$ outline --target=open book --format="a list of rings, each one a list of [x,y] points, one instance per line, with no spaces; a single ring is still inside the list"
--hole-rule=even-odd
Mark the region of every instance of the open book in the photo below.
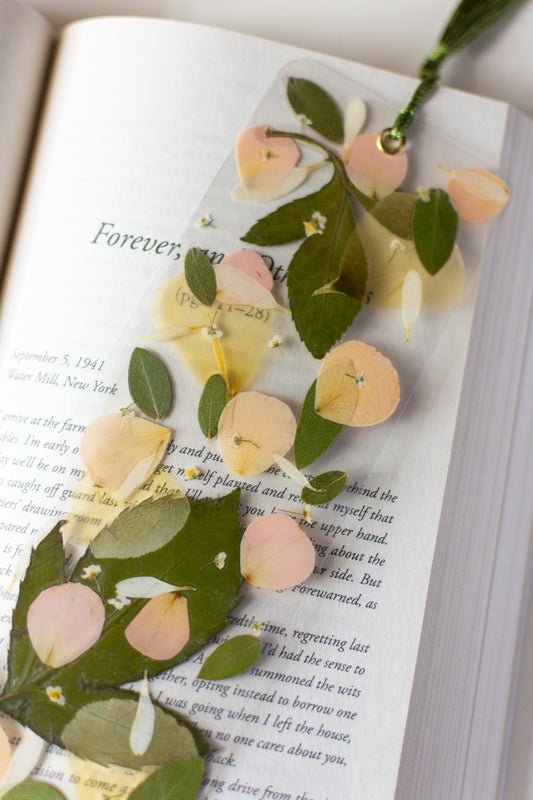
[[[532,352],[530,321],[533,281],[531,269],[533,196],[527,175],[533,146],[533,124],[506,105],[443,89],[432,99],[417,130],[410,190],[437,180],[438,163],[454,168],[480,167],[496,173],[510,186],[511,199],[497,221],[461,234],[466,277],[460,303],[443,312],[423,313],[407,344],[399,312],[364,309],[344,338],[362,339],[386,354],[399,371],[402,396],[396,413],[380,426],[351,430],[310,472],[342,467],[349,475],[344,491],[301,523],[317,549],[314,574],[295,589],[278,592],[247,587],[223,635],[250,632],[254,623],[262,624],[262,656],[248,672],[222,682],[197,680],[202,654],[151,680],[151,696],[196,723],[212,748],[199,798],[282,800],[497,798],[502,791],[529,560]],[[229,190],[239,181],[231,155],[238,133],[252,123],[284,126],[289,111],[278,103],[284,77],[298,73],[328,87],[342,105],[359,95],[372,110],[372,130],[382,130],[415,84],[402,76],[236,34],[176,22],[112,18],[75,23],[63,32],[53,63],[14,236],[6,258],[0,322],[0,485],[2,664],[6,663],[11,614],[18,590],[11,582],[18,556],[33,536],[68,514],[82,469],[79,438],[92,419],[129,405],[127,363],[134,346],[153,346],[171,371],[177,395],[168,423],[174,433],[162,464],[192,497],[220,497],[242,484],[242,523],[279,508],[301,513],[300,491],[278,468],[244,480],[227,470],[214,440],[204,439],[195,417],[201,389],[167,343],[143,340],[153,328],[149,306],[157,287],[181,269],[187,248],[197,246],[216,258],[243,245],[238,238],[270,209],[233,202]],[[282,397],[297,413],[318,368],[287,318],[281,320],[284,356],[272,351],[248,388]],[[54,784],[66,797],[128,796],[128,778],[105,768],[89,775],[87,765],[51,745],[33,776]],[[28,11],[8,2],[1,9],[0,36],[39,39],[41,55],[31,78],[12,64],[8,80],[20,79],[17,97],[29,97],[29,110],[44,79],[50,34]],[[286,251],[267,247],[279,303],[285,304]],[[0,132],[13,119],[5,70],[0,79]],[[12,226],[19,184],[1,204],[5,232]],[[34,129],[30,112],[16,125],[20,133]],[[214,224],[199,228],[194,222],[208,214]],[[193,482],[184,481],[188,468],[201,473]],[[317,173],[309,178],[314,189],[325,181]]]

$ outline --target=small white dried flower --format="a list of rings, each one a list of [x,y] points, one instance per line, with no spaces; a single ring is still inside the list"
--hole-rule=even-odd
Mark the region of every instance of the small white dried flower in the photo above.
[[[272,349],[280,348],[283,343],[283,338],[279,335],[275,335],[269,340],[268,345],[268,347]]]
[[[297,115],[297,119],[299,123],[303,126],[310,126],[312,125],[312,121],[309,117],[302,113]]]
[[[65,706],[66,702],[66,699],[60,686],[48,686],[46,689],[46,693],[48,698],[51,702],[56,704],[60,706]]]
[[[256,621],[250,625],[250,628],[254,631],[256,635],[259,635],[262,629],[263,625],[263,624]]]
[[[213,218],[211,214],[207,213],[201,217],[196,221],[196,225],[203,228],[208,227],[215,227],[213,224]]]
[[[227,556],[227,555],[224,551],[220,551],[215,557],[213,561],[214,564],[217,569],[222,570],[224,567],[226,562]]]
[[[115,597],[108,599],[108,603],[114,607],[119,610],[130,604],[131,600],[128,598],[120,595],[116,595]]]
[[[304,221],[304,231],[306,236],[308,237],[315,234],[322,234],[325,228],[327,222],[327,218],[318,211],[313,212],[309,221]]]
[[[364,374],[365,373],[360,372],[355,374],[355,379],[358,387],[360,388],[366,385],[366,378]]]
[[[215,323],[210,324],[210,325],[202,327],[201,331],[204,336],[211,339],[218,339],[222,337],[223,333],[218,327]]]
[[[418,187],[417,190],[418,197],[424,202],[429,202],[431,198],[430,197],[430,191],[427,189],[423,187]]]
[[[200,478],[202,475],[201,471],[195,467],[189,467],[185,472],[185,479],[188,480],[194,480]]]
[[[310,505],[306,505],[303,510],[302,515],[303,519],[308,523],[312,523],[312,516],[311,509]]]
[[[95,564],[93,564],[84,568],[82,572],[81,579],[84,580],[95,580],[97,576],[101,573],[102,570],[100,566]]]

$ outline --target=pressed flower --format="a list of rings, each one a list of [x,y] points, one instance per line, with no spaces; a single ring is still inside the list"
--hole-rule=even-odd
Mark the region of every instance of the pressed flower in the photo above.
[[[217,569],[222,570],[224,567],[226,562],[227,556],[227,554],[223,551],[222,551],[217,554],[213,560],[214,565]]]
[[[305,522],[309,523],[309,525],[312,521],[312,515],[311,506],[307,505],[305,505],[301,515]]]
[[[299,123],[303,126],[308,126],[312,125],[312,120],[306,115],[302,113],[296,115],[296,117]]]
[[[448,184],[447,189],[450,199],[459,216],[470,221],[485,221],[499,212],[508,200],[509,196],[509,191],[505,183],[495,175],[482,169],[470,169],[456,172]]]
[[[364,125],[366,118],[366,104],[359,98],[354,98],[349,104],[345,114],[344,128],[345,132],[343,157],[347,162],[352,144],[356,137],[361,131]]]
[[[390,416],[397,406],[400,396],[400,386],[397,372],[389,360],[370,345],[357,341],[348,341],[332,349],[323,361],[317,381],[316,396],[320,397],[334,391],[334,385],[338,380],[335,374],[345,371],[347,376],[352,375],[351,381],[356,386],[357,398],[350,416],[346,419],[345,408],[341,408],[341,418],[337,419],[334,411],[329,413],[328,419],[352,426],[361,427],[376,424]],[[359,373],[364,379],[355,380]],[[325,414],[317,409],[317,413]],[[325,387],[320,386],[325,382]]]
[[[189,467],[185,472],[185,479],[188,480],[194,480],[200,478],[202,475],[201,471],[195,467]]]
[[[169,592],[150,599],[125,629],[125,637],[129,644],[136,650],[151,659],[162,661],[176,656],[186,645],[190,636],[190,628],[187,598],[179,593]]]
[[[90,424],[81,442],[81,456],[94,483],[116,494],[118,499],[124,499],[145,483],[163,458],[171,433],[170,429],[143,418],[125,415],[119,413],[102,416]]]
[[[406,329],[406,339],[408,342],[411,327],[418,317],[420,310],[422,299],[422,285],[419,273],[414,270],[410,270],[404,279],[402,291],[402,304],[401,306],[402,316]]]
[[[263,624],[259,622],[255,621],[250,626],[251,630],[257,635],[260,635],[261,632],[263,627]]]
[[[421,187],[417,187],[417,192],[419,199],[423,201],[424,202],[430,202],[431,197],[430,192],[427,188],[420,186]]]
[[[145,671],[142,685],[138,700],[136,712],[130,733],[130,747],[134,755],[141,756],[147,751],[153,737],[155,722],[155,708],[151,700],[147,676],[147,672]]]
[[[315,412],[324,418],[342,424],[348,424],[354,412],[359,397],[358,384],[352,361],[348,358],[341,358],[321,367],[317,381],[315,393]]]
[[[424,308],[437,309],[445,309],[454,305],[460,298],[464,282],[465,269],[459,248],[455,246],[447,263],[433,276],[428,273],[418,258],[413,242],[405,239],[398,239],[405,248],[390,258],[390,232],[370,214],[364,214],[358,224],[358,231],[366,253],[368,268],[367,291],[371,305],[400,310],[403,283],[409,270],[416,270],[420,277],[422,289],[422,304]]]
[[[376,134],[363,134],[356,137],[352,143],[346,164],[346,170],[350,179],[360,191],[372,198],[377,199],[385,196],[399,187],[406,175],[408,164],[406,153],[390,155],[382,151],[378,145],[378,138]]]
[[[95,580],[102,571],[101,566],[93,564],[88,566],[83,569],[81,577],[82,580]]]
[[[227,466],[234,472],[240,475],[255,475],[267,469],[274,461],[273,453],[286,454],[293,444],[297,423],[291,409],[279,399],[256,392],[241,392],[228,403],[220,416],[218,428],[218,439],[220,451]]]
[[[254,586],[280,590],[290,588],[305,580],[313,570],[315,562],[315,550],[310,540],[293,519],[282,514],[272,514],[255,520],[247,527],[241,541],[240,561],[242,576]]]
[[[317,234],[321,234],[324,232],[327,221],[327,218],[318,211],[313,212],[309,221],[304,221],[304,231],[306,237]]]
[[[213,222],[213,218],[211,214],[207,213],[201,217],[195,222],[198,227],[214,227]]]
[[[59,686],[48,686],[46,689],[46,693],[48,698],[51,702],[60,706],[65,706],[66,700],[62,688]]]
[[[281,336],[276,334],[270,339],[268,343],[268,347],[272,349],[277,349],[281,347],[283,343],[283,340]]]
[[[254,126],[243,131],[238,138],[236,146],[236,159],[239,176],[242,182],[259,173],[263,173],[263,188],[267,188],[277,181],[272,179],[272,175],[281,168],[291,168],[296,166],[300,156],[299,150],[293,139],[286,137],[266,137],[267,126]],[[268,158],[263,157],[264,152],[270,153]]]
[[[389,244],[389,248],[391,251],[391,255],[387,262],[391,262],[395,255],[405,250],[405,245],[397,238],[393,238]]]
[[[261,285],[270,293],[273,286],[273,275],[267,267],[263,258],[257,252],[247,249],[243,249],[228,254],[221,260],[221,265],[227,265],[240,270],[256,281]]]
[[[131,600],[128,598],[120,595],[116,595],[115,597],[108,599],[108,603],[118,610],[120,610],[130,604]]]
[[[217,280],[217,299],[222,303],[233,305],[243,304],[261,308],[275,308],[279,305],[269,290],[261,283],[239,268],[226,264],[220,264],[217,268],[216,274]]]
[[[29,606],[26,623],[29,637],[34,650],[43,663],[54,668],[60,667],[73,661],[89,649],[99,638],[103,628],[105,616],[105,610],[101,599],[91,588],[79,583],[65,583],[44,589]]]

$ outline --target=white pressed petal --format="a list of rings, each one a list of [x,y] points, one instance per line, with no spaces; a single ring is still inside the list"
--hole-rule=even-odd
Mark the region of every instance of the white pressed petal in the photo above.
[[[142,337],[144,340],[157,341],[167,341],[187,335],[195,331],[195,327],[183,326],[174,326],[160,331],[156,331],[146,334]]]
[[[299,470],[287,459],[279,453],[273,453],[272,456],[274,460],[287,476],[303,487],[310,487],[311,485],[305,475]]]
[[[143,458],[137,464],[117,491],[116,496],[118,500],[124,500],[145,482],[155,469],[160,460],[158,450],[157,454]]]
[[[420,312],[422,297],[422,285],[419,273],[415,270],[409,270],[403,282],[402,290],[401,309],[402,316],[407,332],[407,340],[409,337],[410,327],[418,317]]]
[[[149,747],[153,737],[155,721],[155,709],[151,700],[146,672],[145,672],[136,712],[130,733],[130,747],[134,755],[141,756],[146,752]]]
[[[314,167],[284,167],[269,169],[269,173],[259,172],[251,176],[232,190],[231,195],[233,199],[238,201],[258,204],[272,202],[288,194],[300,186]]]
[[[151,576],[140,576],[122,580],[117,583],[115,587],[115,592],[118,597],[133,598],[151,598],[167,592],[176,591],[184,588],[173,585]]]
[[[26,572],[31,560],[32,552],[45,537],[47,534],[46,530],[44,531],[39,531],[24,547],[16,563],[13,573],[12,580],[6,592],[7,593],[11,590],[16,580],[22,580],[25,576]]]
[[[346,151],[345,158],[347,156],[354,139],[359,134],[363,127],[366,120],[366,106],[363,100],[359,98],[354,98],[349,104],[346,111],[344,125],[345,130],[344,147]]]
[[[272,294],[254,279],[239,269],[226,264],[221,264],[216,268],[217,292],[217,299],[221,302],[229,304],[244,304],[262,308],[274,308],[278,305]]]
[[[20,744],[16,747],[0,787],[3,794],[8,788],[17,784],[25,780],[31,773],[37,765],[43,756],[46,743],[43,739],[36,734],[29,728],[25,727]]]

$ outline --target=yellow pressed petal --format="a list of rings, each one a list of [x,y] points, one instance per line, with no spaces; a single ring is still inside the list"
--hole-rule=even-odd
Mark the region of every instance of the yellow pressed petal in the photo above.
[[[221,371],[213,342],[220,348],[225,366],[229,393],[236,393],[250,379],[259,362],[271,336],[272,310],[247,307],[238,312],[232,307],[222,303],[216,309],[216,324],[223,334],[222,339],[210,340],[201,333],[201,328],[212,323],[207,309],[192,296],[183,273],[168,280],[158,289],[151,308],[153,320],[158,329],[163,330],[175,327],[190,326],[196,329],[196,333],[171,340],[169,345],[182,359],[194,377],[203,385],[213,373]]]
[[[226,405],[219,420],[218,437],[220,452],[227,466],[234,472],[241,475],[255,475],[265,470],[274,462],[273,453],[286,454],[293,444],[297,424],[294,415],[289,407],[279,399],[256,392],[241,392]],[[236,436],[241,440],[237,445],[235,440]]]
[[[391,233],[369,214],[364,214],[357,227],[367,256],[368,274],[366,289],[370,305],[401,310],[402,287],[407,272],[414,270],[418,273],[421,281],[422,307],[431,309],[440,310],[452,307],[459,299],[463,289],[465,269],[459,248],[455,246],[449,259],[436,275],[431,276],[423,266],[418,258],[413,243],[409,240],[397,238],[403,249],[397,251],[392,259],[390,247]]]
[[[347,424],[351,418],[358,400],[358,387],[351,359],[340,359],[321,369],[317,380],[315,398],[315,412],[324,418],[342,424]]]
[[[418,272],[414,270],[409,270],[403,282],[401,306],[402,316],[406,329],[406,338],[409,339],[410,329],[413,323],[415,322],[419,315],[422,299],[422,286],[420,276]]]

